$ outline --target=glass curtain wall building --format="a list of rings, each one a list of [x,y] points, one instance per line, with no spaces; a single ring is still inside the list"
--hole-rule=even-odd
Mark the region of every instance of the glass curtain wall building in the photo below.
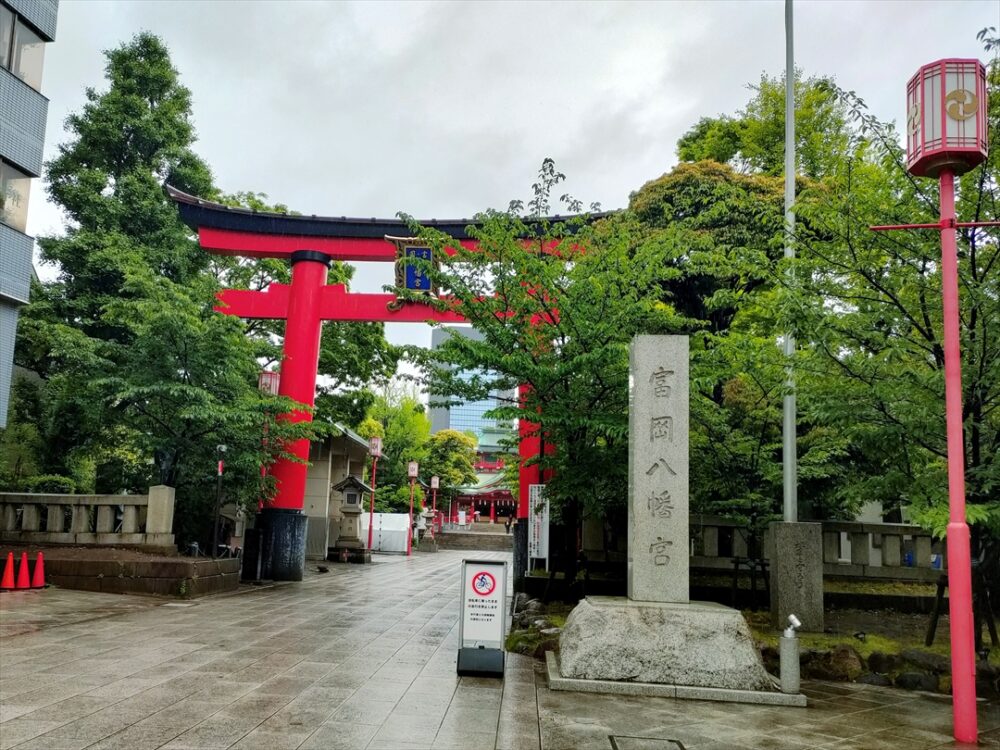
[[[506,400],[514,398],[514,393],[502,393],[483,400],[462,403],[449,408],[439,407],[430,408],[431,432],[437,432],[443,429],[451,429],[474,434],[477,440],[481,463],[492,463],[500,449],[500,439],[512,435],[515,425],[490,419],[484,416],[489,411],[497,407],[500,399]],[[432,330],[432,348],[436,349],[453,334],[475,339],[481,336],[472,327],[444,326]],[[462,379],[469,380],[474,376],[472,372],[458,374]]]
[[[28,302],[32,270],[33,238],[26,234],[28,199],[30,180],[41,175],[43,150],[48,101],[40,92],[43,68],[45,44],[55,40],[58,0],[0,0],[0,428],[6,427],[18,308]]]

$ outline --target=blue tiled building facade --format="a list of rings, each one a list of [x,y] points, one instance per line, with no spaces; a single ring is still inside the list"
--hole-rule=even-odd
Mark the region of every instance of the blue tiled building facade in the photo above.
[[[6,425],[11,381],[18,308],[28,302],[32,268],[33,238],[25,234],[30,180],[41,175],[48,100],[40,93],[45,45],[55,40],[58,0],[0,0],[0,429]]]

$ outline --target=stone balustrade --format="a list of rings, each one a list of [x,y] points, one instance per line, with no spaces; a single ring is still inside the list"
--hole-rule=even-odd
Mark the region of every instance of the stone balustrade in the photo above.
[[[0,542],[28,544],[61,544],[107,546],[117,545],[159,547],[174,546],[172,530],[174,507],[174,487],[159,485],[149,488],[149,495],[115,495],[0,493]]]
[[[944,569],[946,556],[943,541],[935,540],[927,530],[915,525],[898,523],[822,521],[824,576],[894,580],[935,581]],[[720,518],[694,513],[690,519],[693,541],[692,568],[732,571],[734,558],[758,557],[750,552],[747,532],[739,523]],[[770,539],[766,535],[760,542],[759,557],[768,560],[773,556]]]

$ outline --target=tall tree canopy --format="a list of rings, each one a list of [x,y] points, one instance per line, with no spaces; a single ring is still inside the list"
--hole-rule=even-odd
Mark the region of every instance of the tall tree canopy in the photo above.
[[[379,461],[377,478],[376,507],[380,512],[404,512],[409,510],[409,481],[406,467],[411,460],[421,464],[420,477],[425,480],[429,478],[424,461],[427,456],[431,425],[424,406],[415,393],[400,387],[388,387],[376,395],[368,410],[367,416],[358,427],[358,433],[367,438],[378,436],[383,438],[382,450],[383,458]],[[415,494],[416,502],[422,500],[424,493],[418,484]]]
[[[214,498],[213,476],[218,445],[226,445],[226,498],[253,507],[274,490],[259,469],[276,459],[283,439],[314,433],[310,427],[274,420],[293,403],[259,393],[256,379],[261,366],[280,357],[280,329],[266,323],[241,321],[212,311],[220,285],[258,289],[289,277],[286,263],[218,257],[203,252],[165,193],[164,184],[229,203],[268,209],[261,194],[243,192],[225,196],[216,192],[208,166],[195,154],[190,92],[182,85],[163,42],[146,32],[106,54],[107,90],[88,89],[85,106],[66,120],[69,136],[47,167],[49,196],[66,214],[65,234],[40,239],[43,260],[58,267],[58,280],[36,288],[20,324],[16,361],[42,376],[40,405],[12,428],[24,437],[36,434],[45,448],[31,471],[72,476],[72,487],[98,492],[143,491],[150,483],[163,482],[177,486],[176,528],[182,540],[203,537]],[[396,351],[385,341],[381,325],[338,324],[324,330],[318,429],[326,421],[358,421],[371,400],[368,384],[385,382],[395,369]],[[13,457],[4,449],[0,480],[23,484],[27,456]],[[338,264],[331,271],[331,281],[349,283],[353,268]],[[265,425],[270,439],[262,442]],[[11,445],[7,434],[0,445]]]
[[[704,117],[682,136],[678,143],[677,152],[680,160],[692,162],[706,160],[730,164],[741,171],[776,176],[784,174],[785,78],[762,75],[758,83],[748,86],[754,94],[746,106],[734,116]],[[798,174],[815,179],[829,173],[837,163],[848,157],[856,146],[849,124],[846,105],[838,98],[832,79],[820,77],[802,78],[800,71],[796,71],[795,90],[795,113]]]
[[[452,336],[433,352],[414,352],[430,371],[431,396],[455,396],[471,401],[526,385],[523,407],[538,423],[537,434],[552,450],[544,450],[539,462],[550,475],[546,493],[566,530],[561,557],[569,582],[575,578],[577,524],[583,512],[623,504],[627,465],[628,345],[637,332],[669,332],[681,330],[685,320],[671,307],[661,302],[660,274],[680,248],[663,243],[637,242],[633,217],[626,215],[596,224],[549,224],[537,218],[550,212],[550,197],[563,178],[550,160],[544,161],[525,217],[515,203],[508,212],[486,212],[470,230],[479,243],[476,251],[457,248],[452,256],[442,252],[451,240],[431,230],[417,229],[436,251],[441,267],[425,266],[424,270],[454,297],[449,301],[429,302],[458,312],[482,333],[482,340]],[[486,416],[512,421],[522,415],[518,403],[505,403]],[[565,196],[569,208],[578,210],[578,204]]]
[[[905,504],[916,517],[944,532],[947,503],[944,373],[939,232],[933,231],[871,232],[867,226],[938,221],[938,183],[908,176],[895,129],[872,118],[854,93],[840,92],[840,98],[873,146],[863,158],[839,161],[824,181],[808,187],[800,197],[797,210],[803,220],[796,240],[800,251],[791,301],[805,337],[799,365],[803,378],[801,388],[815,394],[812,414],[841,432],[865,470],[845,490],[882,502],[888,509]],[[965,462],[970,518],[1000,530],[1000,289],[1000,244],[996,227],[958,231]],[[987,221],[1000,219],[997,154],[995,148],[986,162],[959,179],[957,207],[959,221]],[[994,144],[1000,135],[1000,62],[995,56],[989,67],[988,127]]]

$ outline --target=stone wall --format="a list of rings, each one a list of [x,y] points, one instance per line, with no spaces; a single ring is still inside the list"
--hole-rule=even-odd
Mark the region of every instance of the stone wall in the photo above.
[[[437,533],[435,537],[439,549],[495,551],[512,551],[513,539],[513,534],[500,534],[453,532]]]

